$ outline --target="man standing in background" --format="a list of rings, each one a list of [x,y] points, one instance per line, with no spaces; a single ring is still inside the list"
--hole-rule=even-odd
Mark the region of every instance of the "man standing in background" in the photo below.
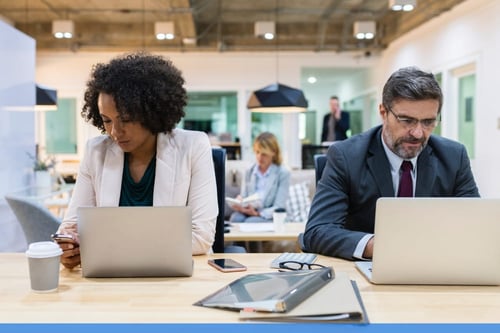
[[[321,139],[322,142],[329,142],[343,140],[347,138],[347,134],[346,133],[350,126],[350,120],[349,113],[341,110],[339,100],[337,96],[332,96],[330,99],[330,113],[325,115],[323,121],[323,125]]]

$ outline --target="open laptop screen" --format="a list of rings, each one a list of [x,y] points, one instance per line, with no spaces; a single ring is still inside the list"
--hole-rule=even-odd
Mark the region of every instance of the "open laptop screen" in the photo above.
[[[191,276],[193,271],[192,254],[192,233],[191,210],[188,206],[174,207],[79,207],[78,212],[78,221],[82,269],[83,277],[128,277],[151,276]]]
[[[380,198],[377,202],[375,224],[375,236],[372,272],[372,282],[383,284],[453,284],[476,285],[500,285],[500,243],[498,239],[500,232],[500,199],[468,198],[441,198]]]

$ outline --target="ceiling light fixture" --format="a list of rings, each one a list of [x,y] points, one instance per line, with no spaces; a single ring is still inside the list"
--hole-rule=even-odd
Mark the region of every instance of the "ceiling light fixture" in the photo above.
[[[54,20],[52,23],[52,32],[55,37],[59,39],[63,39],[64,38],[69,39],[73,37],[74,31],[74,25],[73,21],[69,20]]]
[[[166,22],[155,22],[155,34],[157,39],[159,40],[163,40],[168,39],[166,40],[171,40],[175,38],[175,35],[174,22],[170,21]]]
[[[313,84],[317,82],[317,78],[314,76],[309,76],[307,79],[307,81],[311,84]]]
[[[192,37],[186,37],[182,39],[183,44],[186,45],[196,45],[197,42],[196,38]]]
[[[273,21],[256,21],[254,25],[254,33],[256,37],[262,37],[267,40],[271,40],[274,39],[275,35],[275,22]]]
[[[376,31],[376,25],[375,21],[358,21],[354,22],[354,34],[355,38],[360,39],[373,39],[375,35]]]
[[[394,11],[411,11],[416,8],[417,1],[415,0],[389,0],[389,8]]]

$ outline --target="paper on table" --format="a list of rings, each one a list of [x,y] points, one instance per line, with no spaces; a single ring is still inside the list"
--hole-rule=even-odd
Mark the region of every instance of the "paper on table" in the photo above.
[[[349,322],[368,323],[369,321],[359,291],[355,282],[349,280],[349,275],[345,272],[338,272],[333,280],[302,302],[295,308],[284,313],[270,313],[240,310],[240,319],[245,320],[297,322],[310,322],[314,321],[329,322]]]
[[[255,194],[248,196],[249,197],[239,199],[228,197],[225,198],[226,202],[232,207],[232,206],[236,205],[244,207],[252,206],[257,208],[261,206],[261,201],[259,196],[256,192]]]
[[[274,231],[274,227],[272,223],[238,223],[240,232],[270,232]]]

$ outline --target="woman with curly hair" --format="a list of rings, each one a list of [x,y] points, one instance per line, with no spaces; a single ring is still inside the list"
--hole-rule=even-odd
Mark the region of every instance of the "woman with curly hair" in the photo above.
[[[184,115],[187,97],[181,72],[169,61],[160,56],[143,53],[134,53],[118,57],[105,64],[94,65],[84,96],[84,104],[81,116],[100,130],[103,135],[89,140],[80,167],[71,201],[59,232],[73,235],[78,241],[77,218],[77,208],[81,206],[190,206],[192,210],[192,254],[203,254],[209,251],[214,240],[217,211],[217,196],[210,142],[205,133],[174,128]],[[71,268],[81,263],[78,244],[60,243],[64,252],[60,261],[65,267]]]

